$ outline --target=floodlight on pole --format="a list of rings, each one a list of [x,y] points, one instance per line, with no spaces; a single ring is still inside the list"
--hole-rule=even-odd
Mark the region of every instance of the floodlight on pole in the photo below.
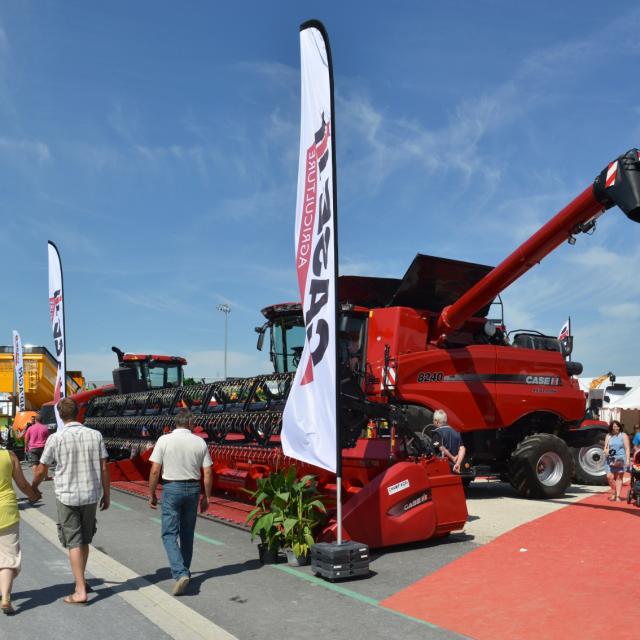
[[[225,381],[227,378],[227,350],[228,328],[228,316],[231,310],[230,306],[225,303],[221,304],[218,304],[216,308],[225,314],[225,322],[224,326],[225,330],[224,335],[224,375]]]

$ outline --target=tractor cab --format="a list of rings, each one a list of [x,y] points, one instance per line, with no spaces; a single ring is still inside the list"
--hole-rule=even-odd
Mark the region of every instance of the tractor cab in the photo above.
[[[305,330],[300,303],[284,303],[265,308],[261,311],[267,320],[264,325],[255,329],[259,335],[257,349],[262,350],[266,333],[269,332],[270,350],[270,357],[275,373],[295,372],[297,368],[304,348]],[[344,305],[339,317],[338,338],[338,353],[341,364],[346,365],[359,377],[363,371],[366,354],[366,324],[368,310],[355,308],[351,305]]]
[[[118,393],[126,393],[178,387],[183,385],[184,379],[183,367],[188,363],[185,358],[173,356],[123,353],[118,347],[112,347],[118,358],[118,368],[113,371],[113,380]]]

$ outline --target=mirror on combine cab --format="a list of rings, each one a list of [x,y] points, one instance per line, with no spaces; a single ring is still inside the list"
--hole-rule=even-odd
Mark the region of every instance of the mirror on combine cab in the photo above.
[[[270,324],[268,322],[260,327],[255,327],[255,332],[259,333],[256,347],[258,351],[262,351],[263,347],[266,330]]]

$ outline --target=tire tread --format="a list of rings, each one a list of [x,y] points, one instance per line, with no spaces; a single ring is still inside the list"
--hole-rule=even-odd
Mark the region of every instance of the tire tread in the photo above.
[[[509,462],[509,473],[510,481],[515,490],[524,498],[556,498],[561,496],[570,485],[574,467],[573,457],[566,443],[560,438],[552,434],[544,433],[535,433],[524,438],[516,447],[512,453]],[[563,477],[556,487],[545,487],[537,481],[535,469],[532,467],[545,450],[550,450],[562,455],[565,466]]]

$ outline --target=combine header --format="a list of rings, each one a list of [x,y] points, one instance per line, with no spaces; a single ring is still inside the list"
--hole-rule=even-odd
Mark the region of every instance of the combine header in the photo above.
[[[592,231],[600,214],[617,204],[631,220],[640,221],[640,160],[635,148],[608,165],[594,183],[495,268],[454,260],[417,255],[403,279],[342,277],[338,281],[341,390],[344,534],[377,547],[425,539],[461,528],[467,517],[460,477],[451,473],[446,462],[434,456],[428,432],[434,409],[444,408],[452,426],[462,432],[469,456],[465,476],[469,481],[478,473],[507,477],[523,497],[553,498],[564,494],[575,467],[571,451],[599,444],[602,428],[578,428],[584,414],[585,399],[574,376],[581,372],[581,364],[568,361],[558,340],[531,330],[507,334],[503,322],[486,319],[494,297],[567,239],[573,245],[577,234]],[[268,334],[274,374],[192,386],[174,386],[165,379],[163,387],[94,396],[86,406],[85,424],[101,431],[114,458],[112,477],[128,490],[145,493],[149,452],[158,436],[170,429],[179,408],[188,407],[197,417],[198,430],[207,440],[214,464],[214,484],[220,498],[211,503],[212,514],[241,525],[249,508],[243,501],[244,489],[255,489],[255,480],[284,466],[295,465],[300,474],[315,473],[329,502],[336,486],[333,474],[284,457],[279,444],[282,410],[303,348],[304,326],[300,304],[278,304],[262,310],[267,322],[257,329],[259,350]],[[331,539],[331,524],[322,535]]]

